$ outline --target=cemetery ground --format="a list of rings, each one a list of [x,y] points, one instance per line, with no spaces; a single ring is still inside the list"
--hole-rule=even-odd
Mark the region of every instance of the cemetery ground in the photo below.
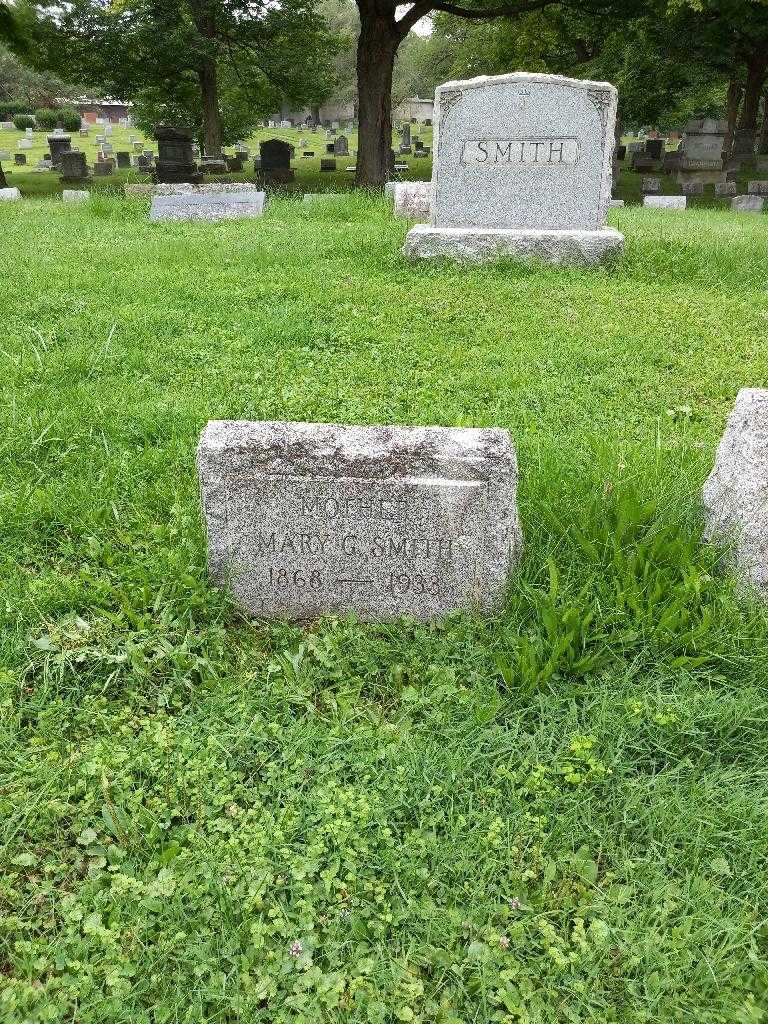
[[[400,253],[407,227],[383,201],[357,194],[328,204],[274,199],[260,220],[150,225],[147,202],[98,197],[79,207],[48,200],[2,207],[2,556],[0,830],[0,1020],[18,1022],[488,1022],[758,1022],[768,1011],[766,896],[768,757],[765,606],[736,590],[702,540],[698,495],[738,388],[765,383],[767,235],[761,218],[721,211],[611,210],[609,221],[627,236],[623,260],[607,270],[406,264]],[[518,448],[525,555],[505,608],[497,617],[458,616],[434,625],[325,620],[304,626],[246,620],[208,583],[194,459],[198,435],[210,417],[508,427]]]

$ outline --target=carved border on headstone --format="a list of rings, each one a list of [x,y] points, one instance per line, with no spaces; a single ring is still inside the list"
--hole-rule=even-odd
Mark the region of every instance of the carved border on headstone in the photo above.
[[[608,115],[608,111],[611,101],[610,93],[605,90],[599,89],[597,90],[587,90],[587,96],[597,110],[600,118],[601,128],[601,145],[605,146]]]

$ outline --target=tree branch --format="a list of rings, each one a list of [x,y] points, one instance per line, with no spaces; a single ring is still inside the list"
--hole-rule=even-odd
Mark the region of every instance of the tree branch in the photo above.
[[[434,2],[434,0],[419,0],[395,23],[403,37],[421,18],[434,11],[452,14],[467,19],[481,20],[502,17],[516,17],[537,11],[553,5],[562,4],[562,0],[528,0],[515,4],[511,4],[496,8],[464,8],[449,2]]]

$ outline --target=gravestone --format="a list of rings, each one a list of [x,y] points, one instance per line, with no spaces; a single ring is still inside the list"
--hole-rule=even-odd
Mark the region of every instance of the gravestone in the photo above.
[[[80,127],[79,132],[80,136],[82,136],[86,137],[89,135],[89,131],[88,127]]]
[[[333,146],[333,151],[336,156],[349,156],[349,151],[348,138],[344,135],[339,135],[335,140]]]
[[[51,160],[44,157],[39,159],[37,165],[37,169],[47,171],[53,169],[53,165]]]
[[[623,235],[604,224],[612,186],[612,157],[617,94],[613,85],[540,74],[517,73],[448,83],[436,89],[437,122],[433,166],[433,195],[431,224],[412,227],[403,250],[411,258],[449,257],[461,260],[482,261],[504,255],[541,258],[550,262],[595,263],[623,248]]]
[[[60,170],[62,182],[71,183],[75,183],[88,180],[88,170],[86,154],[78,151],[70,150],[61,154]]]
[[[114,153],[114,148],[111,143],[103,143],[100,148],[101,154],[104,156],[110,156]]]
[[[80,202],[88,200],[90,196],[90,192],[83,190],[74,190],[64,189],[62,192],[62,200],[66,202]]]
[[[723,162],[723,150],[727,126],[727,121],[706,118],[691,120],[686,124],[682,144],[682,157],[679,163],[678,182],[693,180],[709,183],[726,180]]]
[[[315,156],[315,155],[314,151],[306,150],[308,151],[305,151],[301,154],[303,158],[310,158]]]
[[[516,508],[516,457],[510,436],[505,430],[428,427],[367,427],[301,423],[210,421],[201,436],[197,460],[208,540],[209,568],[214,583],[230,589],[239,605],[257,616],[310,620],[324,614],[353,614],[367,620],[388,620],[404,615],[427,621],[461,610],[495,610],[501,607],[522,543]]]
[[[749,194],[751,195],[738,195],[733,197],[730,204],[731,210],[738,212],[762,213],[765,201],[763,197],[759,195]]]
[[[61,156],[64,151],[71,149],[71,136],[60,134],[52,134],[47,137],[48,146],[49,146],[53,168],[59,170],[61,162]]]
[[[335,146],[334,142],[327,142],[326,145],[326,154],[335,154]]]
[[[641,194],[648,195],[657,194],[661,192],[662,183],[660,178],[656,177],[643,177],[641,180]]]
[[[155,168],[155,179],[157,183],[174,183],[185,182],[198,183],[203,179],[193,158],[191,132],[187,129],[161,125],[157,125],[153,133],[158,143],[158,156]]]
[[[700,196],[704,195],[704,183],[700,181],[686,181],[680,184],[681,191],[684,195],[691,196]]]
[[[768,195],[768,180],[750,180],[748,183],[747,192],[752,195]]]
[[[685,195],[675,196],[647,195],[643,199],[643,205],[646,207],[662,209],[682,210],[687,208],[687,199]]]
[[[25,166],[27,162],[26,154],[22,153],[14,153],[14,164],[17,166]]]
[[[112,174],[114,169],[114,161],[110,159],[106,160],[98,160],[98,158],[93,167],[94,175],[99,176],[108,176]]]
[[[117,151],[116,156],[117,168],[126,168],[130,167],[130,153],[127,151]]]
[[[431,214],[432,192],[432,182],[397,182],[394,189],[394,216],[417,220],[428,220]]]
[[[703,502],[707,518],[706,538],[730,547],[730,554],[737,571],[743,579],[757,586],[764,596],[768,596],[768,502],[765,497],[768,487],[768,389],[744,388],[738,394],[717,452],[714,468],[703,488]]]
[[[13,121],[0,121],[0,130],[5,131],[15,131],[15,125]]]
[[[273,138],[260,143],[259,147],[260,155],[260,178],[266,183],[286,183],[294,180],[294,171],[290,168],[291,148],[289,144],[282,140]]]
[[[323,172],[335,171],[337,168],[337,164],[335,159],[327,158],[321,158],[320,163],[320,171]]]
[[[408,147],[410,150],[411,142],[411,125],[408,121],[402,124],[401,131],[401,145]]]
[[[34,144],[33,140],[27,138],[23,138],[18,140],[17,144],[17,148],[24,150],[30,150],[33,148]]]
[[[9,200],[16,200],[21,198],[20,190],[16,187],[2,187],[0,190],[0,200],[8,201]]]
[[[227,155],[225,158],[227,169],[231,172],[238,173],[242,171],[244,158],[240,153],[232,156]]]
[[[717,182],[714,186],[714,193],[716,197],[726,197],[735,196],[737,193],[737,183],[734,181],[728,181],[724,182]]]
[[[259,216],[263,213],[265,201],[265,191],[231,192],[199,192],[173,195],[157,195],[153,197],[150,212],[150,221],[212,221]]]
[[[664,150],[664,140],[659,138],[648,138],[645,143],[645,152],[649,158],[655,161],[661,160]]]
[[[142,141],[132,142],[132,146],[134,153],[142,153],[144,147]]]
[[[34,129],[27,127],[29,128],[25,128],[25,136],[30,139],[32,138],[34,133]]]
[[[11,152],[6,149],[0,149],[0,161],[4,160],[8,161],[11,157]]]

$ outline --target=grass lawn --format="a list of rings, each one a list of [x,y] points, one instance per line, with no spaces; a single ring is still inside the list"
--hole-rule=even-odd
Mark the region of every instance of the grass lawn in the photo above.
[[[720,211],[611,210],[628,243],[622,263],[609,270],[407,265],[399,253],[407,226],[382,201],[359,195],[327,205],[277,199],[260,220],[211,224],[149,224],[147,203],[98,197],[79,207],[48,200],[0,206],[1,509],[0,698],[0,1021],[96,1024],[371,1022],[578,1024],[755,1024],[768,1015],[768,692],[768,611],[754,600],[740,600],[701,541],[698,496],[737,389],[766,383],[768,233],[763,218]],[[525,557],[504,613],[495,619],[460,616],[433,626],[326,620],[304,627],[244,620],[208,583],[193,455],[199,434],[209,417],[506,427],[518,444]]]

